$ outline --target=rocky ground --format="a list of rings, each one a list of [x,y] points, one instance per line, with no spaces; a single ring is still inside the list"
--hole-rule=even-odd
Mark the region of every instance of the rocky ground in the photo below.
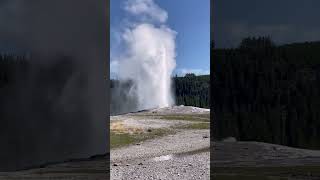
[[[115,150],[111,150],[111,179],[190,179],[209,179],[210,160],[209,137],[209,130],[189,130],[187,131],[180,132],[174,135],[170,135],[159,139],[147,141],[137,145],[133,145]]]
[[[171,108],[166,108],[127,114],[119,116],[115,116],[111,118],[111,131],[119,131],[119,129],[133,133],[138,131],[142,133],[151,129],[170,129],[170,133],[157,138],[150,139],[119,148],[115,148],[111,150],[111,179],[179,179],[183,180],[190,179],[210,179],[210,145],[209,116],[210,110],[192,107],[176,106]],[[112,125],[122,123],[121,128]],[[196,125],[206,123],[206,126],[198,126]]]
[[[50,165],[28,170],[13,172],[0,172],[0,180],[21,179],[59,179],[63,180],[78,179],[99,180],[108,179],[111,175],[111,179],[209,179],[209,143],[210,136],[209,131],[209,110],[199,108],[178,106],[176,107],[152,110],[111,117],[111,131],[117,134],[122,134],[126,133],[129,135],[153,134],[152,138],[143,138],[143,140],[132,144],[121,144],[121,147],[111,149],[111,162],[107,162],[107,157],[99,157],[78,161],[68,162]],[[111,173],[107,168],[107,163],[111,165]]]
[[[108,179],[109,173],[107,169],[107,165],[106,156],[100,156],[102,157],[90,158],[91,159],[73,161],[46,166],[41,168],[37,168],[33,169],[14,172],[0,172],[0,180],[54,180],[52,179],[59,180],[101,180]]]
[[[236,167],[240,166],[245,167],[249,167],[256,166],[254,167],[277,166],[283,166],[316,165],[320,165],[320,151],[312,150],[301,149],[278,145],[259,142],[213,142],[213,156],[214,158],[213,165],[223,167]],[[237,150],[237,153],[234,151]]]
[[[131,133],[137,132],[143,132],[151,128],[168,129],[174,129],[175,133],[137,143],[127,146],[111,150],[111,179],[209,179],[211,174],[211,179],[232,180],[236,180],[240,179],[249,180],[295,180],[320,179],[320,151],[301,149],[259,142],[237,142],[235,138],[228,138],[219,142],[212,142],[211,151],[212,149],[211,160],[212,172],[209,171],[210,167],[209,129],[204,126],[193,126],[200,122],[204,123],[209,116],[210,110],[192,107],[177,106],[175,107],[152,110],[112,117],[111,124],[122,123],[122,127],[118,128]],[[179,128],[187,125],[188,128]],[[117,126],[113,130],[117,130]]]
[[[308,180],[306,179],[316,180],[320,179],[320,151],[300,149],[266,143],[256,142],[239,142],[232,138],[228,138],[219,142],[211,142],[211,162],[210,159],[210,150],[209,115],[210,111],[205,109],[191,107],[175,106],[176,107],[151,110],[111,117],[111,131],[115,136],[124,137],[128,140],[121,143],[111,149],[111,160],[107,163],[107,157],[98,157],[80,161],[68,162],[47,166],[40,168],[15,172],[4,172],[0,173],[0,180],[21,179],[60,179],[64,180],[77,179],[103,180],[111,176],[112,179],[209,179],[211,175],[211,179],[232,180],[261,180]],[[107,164],[110,164],[110,171],[107,170]],[[115,139],[113,143],[117,142],[120,139]],[[212,170],[211,174],[209,170],[212,165]],[[136,138],[142,136],[144,138]]]
[[[270,180],[320,180],[320,151],[301,149],[278,145],[258,142],[248,142],[226,141],[222,142],[212,142],[212,169],[212,174],[213,179],[233,180],[240,179],[246,179],[251,180],[255,179]]]

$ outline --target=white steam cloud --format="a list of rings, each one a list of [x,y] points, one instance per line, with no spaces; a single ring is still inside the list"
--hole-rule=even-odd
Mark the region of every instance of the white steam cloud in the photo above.
[[[165,23],[168,17],[168,13],[164,10],[160,8],[157,4],[155,4],[153,0],[131,0],[126,2],[125,7],[124,9],[130,13],[134,15],[136,15],[140,18],[145,20],[148,19],[161,22],[161,23]]]
[[[128,23],[131,25],[125,27],[120,37],[125,50],[120,53],[122,54],[111,60],[113,64],[117,64],[117,70],[111,70],[112,72],[116,72],[116,77],[121,81],[126,81],[131,80],[133,83],[133,87],[130,91],[129,94],[137,99],[137,109],[145,109],[172,106],[174,103],[171,86],[171,75],[176,66],[175,39],[177,33],[171,29],[165,24],[168,17],[167,12],[159,7],[153,0],[130,0],[125,3],[124,10],[128,12],[131,15],[138,19],[138,21]]]

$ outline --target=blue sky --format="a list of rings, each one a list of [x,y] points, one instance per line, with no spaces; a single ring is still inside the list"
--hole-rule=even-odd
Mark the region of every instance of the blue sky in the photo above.
[[[194,72],[197,74],[209,74],[210,68],[210,0],[155,0],[156,5],[157,4],[168,13],[168,19],[166,24],[172,29],[177,32],[176,41],[176,46],[177,54],[176,61],[177,65],[174,74],[182,75],[188,72]],[[116,33],[115,29],[119,28],[126,21],[124,20],[128,15],[123,9],[124,0],[110,0],[111,8],[110,17],[111,35],[110,33],[111,39],[110,43],[111,45],[111,52],[117,50],[113,47],[117,45]]]

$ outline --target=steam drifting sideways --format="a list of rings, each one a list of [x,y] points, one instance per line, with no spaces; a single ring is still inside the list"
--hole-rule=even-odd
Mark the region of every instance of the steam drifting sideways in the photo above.
[[[99,0],[93,1],[85,0],[0,0],[0,47],[12,48],[13,52],[27,52],[31,55],[25,59],[26,63],[12,63],[12,68],[1,68],[1,74],[6,72],[2,69],[7,69],[10,73],[5,74],[8,80],[0,85],[0,171],[18,170],[33,167],[47,163],[65,161],[70,159],[85,158],[99,154],[105,154],[108,148],[107,135],[107,99],[103,65],[107,58],[106,50],[107,32],[106,25],[108,12],[106,10],[106,0]]]
[[[117,68],[110,71],[113,71],[120,82],[131,82],[130,90],[128,90],[126,96],[130,97],[135,100],[134,107],[131,103],[131,108],[123,107],[133,111],[153,108],[166,107],[174,104],[174,99],[172,91],[171,76],[176,64],[175,59],[176,55],[175,48],[175,40],[177,33],[171,29],[165,24],[168,18],[167,12],[159,7],[153,0],[127,0],[124,5],[124,11],[128,14],[127,23],[116,33],[119,34],[120,43],[119,43],[123,50],[119,54],[112,52],[113,56],[111,57],[111,68]],[[116,100],[111,103],[117,103]],[[112,66],[114,63],[117,66]]]

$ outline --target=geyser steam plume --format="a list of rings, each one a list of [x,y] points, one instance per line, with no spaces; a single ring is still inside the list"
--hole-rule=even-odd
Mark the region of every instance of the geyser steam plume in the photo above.
[[[165,24],[168,17],[167,12],[159,7],[153,0],[130,0],[125,3],[124,10],[129,14],[131,19],[129,25],[126,25],[120,34],[120,40],[125,50],[121,52],[121,54],[111,59],[112,62],[117,64],[118,69],[112,71],[116,71],[116,75],[120,81],[132,81],[132,86],[128,93],[137,100],[136,110],[155,108],[162,107],[166,107],[174,104],[174,99],[171,88],[171,75],[176,65],[175,59],[176,55],[175,50],[175,38],[177,33],[171,29]]]

